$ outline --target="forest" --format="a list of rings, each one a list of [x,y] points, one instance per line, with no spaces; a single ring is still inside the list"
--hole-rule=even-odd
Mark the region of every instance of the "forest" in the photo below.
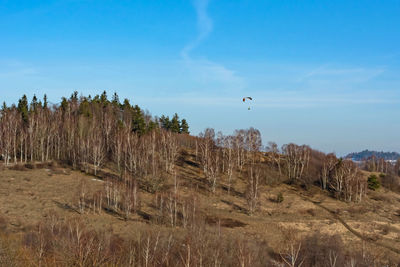
[[[374,157],[380,159],[389,160],[393,160],[395,161],[400,158],[400,154],[396,152],[383,152],[365,150],[357,153],[350,153],[344,158],[349,158],[354,160],[361,161]]]
[[[127,99],[121,102],[116,92],[109,100],[106,92],[95,96],[80,96],[75,92],[68,98],[63,97],[59,104],[49,104],[46,95],[40,101],[35,95],[30,102],[24,94],[15,105],[8,106],[4,102],[0,115],[0,155],[1,172],[11,170],[28,172],[33,169],[63,168],[101,180],[103,185],[92,193],[86,180],[76,179],[77,196],[70,206],[78,216],[62,219],[54,212],[49,213],[34,228],[25,231],[22,238],[14,238],[5,228],[1,234],[0,261],[5,266],[96,266],[397,266],[399,249],[391,245],[388,253],[375,255],[373,244],[368,251],[364,244],[368,238],[361,237],[362,248],[349,246],[338,235],[316,234],[298,235],[294,229],[282,230],[281,241],[275,244],[261,238],[250,238],[240,234],[221,231],[221,220],[211,223],[209,217],[205,216],[206,204],[201,202],[202,197],[220,198],[222,194],[244,202],[239,212],[251,220],[264,216],[262,211],[266,202],[263,196],[272,188],[287,186],[306,198],[319,194],[345,205],[361,206],[370,201],[369,196],[381,188],[397,194],[400,190],[400,160],[394,163],[372,156],[364,160],[361,164],[313,149],[309,146],[290,143],[279,146],[273,142],[264,145],[259,130],[253,128],[236,130],[229,136],[208,127],[197,136],[190,135],[188,122],[177,115],[154,117]],[[109,214],[133,224],[137,218],[151,217],[148,230],[136,230],[134,237],[125,237],[105,231],[94,230],[81,218],[89,214]],[[279,192],[269,201],[275,206],[285,201],[285,195]],[[184,174],[191,168],[196,169],[196,175],[189,178]],[[154,212],[151,216],[143,208],[150,205]]]

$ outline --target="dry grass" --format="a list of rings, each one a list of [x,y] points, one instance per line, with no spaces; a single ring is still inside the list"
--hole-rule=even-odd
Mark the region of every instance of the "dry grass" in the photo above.
[[[303,195],[299,188],[284,184],[277,186],[262,186],[259,210],[252,216],[248,216],[246,208],[246,202],[243,196],[245,185],[242,179],[237,180],[229,195],[224,188],[219,188],[214,195],[208,190],[205,181],[194,159],[189,157],[181,160],[177,166],[180,188],[180,192],[182,196],[196,195],[198,202],[198,208],[207,224],[224,228],[228,233],[235,234],[240,233],[258,240],[266,240],[270,244],[279,244],[283,237],[279,234],[282,229],[292,229],[301,236],[305,237],[311,235],[316,231],[332,236],[340,235],[345,243],[351,244],[360,241],[358,237],[351,233],[335,216],[339,216],[351,227],[362,234],[369,235],[378,240],[382,240],[388,244],[399,247],[398,239],[400,234],[400,218],[397,205],[399,196],[393,193],[377,192],[361,204],[346,203],[332,199],[328,194],[320,191],[316,188],[312,188],[312,194]],[[53,165],[28,168],[23,166],[0,170],[0,228],[16,233],[25,232],[54,212],[65,221],[72,217],[80,217],[86,224],[95,229],[104,230],[112,228],[114,233],[125,236],[134,234],[133,229],[143,229],[150,228],[167,229],[168,226],[150,224],[153,218],[157,215],[157,211],[154,207],[154,195],[141,191],[141,212],[133,216],[127,221],[112,213],[104,212],[100,214],[89,213],[81,215],[76,211],[78,183],[83,180],[87,183],[88,195],[99,190],[103,187],[103,181],[88,175]],[[283,195],[285,200],[281,203],[272,201],[280,191]],[[375,202],[379,202],[378,210]]]

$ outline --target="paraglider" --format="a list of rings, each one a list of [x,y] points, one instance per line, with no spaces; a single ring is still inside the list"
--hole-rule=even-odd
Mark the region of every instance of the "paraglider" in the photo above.
[[[252,97],[244,97],[243,100],[244,103],[246,100],[247,99],[252,101],[253,100]],[[249,105],[248,110],[250,110],[250,106]]]

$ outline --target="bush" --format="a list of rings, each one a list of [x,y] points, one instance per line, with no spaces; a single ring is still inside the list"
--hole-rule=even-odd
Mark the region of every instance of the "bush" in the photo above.
[[[394,192],[400,192],[400,177],[395,174],[391,173],[388,173],[382,177],[382,175],[380,180],[381,182],[381,186],[386,188]]]
[[[25,168],[30,169],[36,169],[36,164],[34,163],[26,163],[24,166]]]
[[[16,164],[10,167],[11,170],[21,171],[25,171],[27,170],[24,165],[20,164]]]
[[[6,218],[1,215],[0,216],[0,231],[3,232],[6,230],[8,223]]]
[[[284,201],[284,198],[282,192],[280,192],[277,194],[276,201],[278,203],[280,203]]]
[[[380,187],[380,183],[377,176],[373,174],[368,177],[368,189],[376,191],[374,190],[376,190]]]

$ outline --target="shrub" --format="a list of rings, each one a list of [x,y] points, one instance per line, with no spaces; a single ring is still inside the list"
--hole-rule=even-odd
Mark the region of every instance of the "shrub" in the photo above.
[[[0,231],[3,232],[6,230],[8,223],[6,218],[1,215],[0,216]]]
[[[23,166],[25,166],[25,168],[30,169],[36,169],[36,164],[34,163],[27,163]]]
[[[278,203],[280,203],[284,201],[284,198],[282,192],[280,192],[277,194],[276,201]]]
[[[376,191],[374,190],[376,190],[380,187],[380,183],[377,176],[373,174],[368,177],[368,189]]]
[[[381,186],[386,188],[392,191],[396,192],[400,192],[400,177],[395,174],[391,173],[389,173],[387,174],[382,176],[380,175]]]
[[[16,164],[13,166],[9,168],[12,170],[21,171],[25,171],[27,170],[25,166],[21,164]]]

